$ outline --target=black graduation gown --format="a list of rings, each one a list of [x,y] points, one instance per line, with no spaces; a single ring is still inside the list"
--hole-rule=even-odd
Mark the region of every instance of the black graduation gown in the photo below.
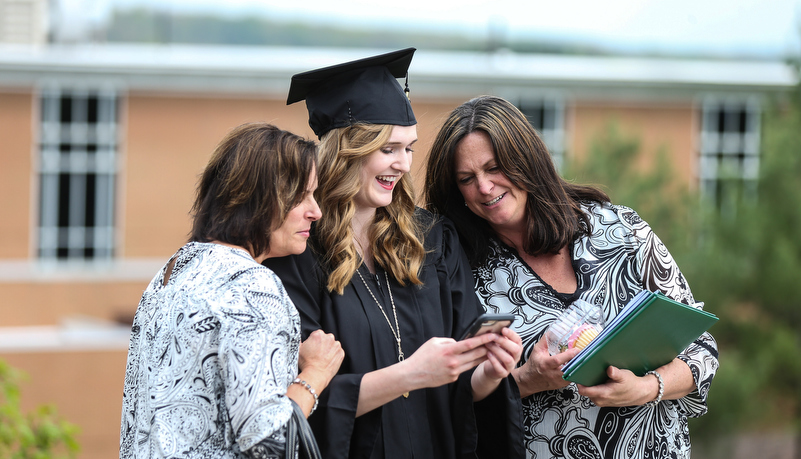
[[[412,391],[408,398],[400,397],[360,417],[355,416],[362,375],[398,362],[397,344],[385,318],[357,273],[341,295],[326,290],[327,278],[309,247],[302,255],[267,259],[264,264],[278,274],[300,313],[304,340],[312,331],[320,328],[335,335],[343,346],[345,357],[338,373],[320,396],[319,407],[309,419],[324,458],[424,458],[441,459],[471,457],[523,457],[522,409],[518,390],[510,375],[491,396],[479,403],[473,403],[470,382],[472,371],[464,372],[456,382],[440,387]],[[483,310],[475,294],[472,274],[454,228],[447,219],[432,224],[433,216],[425,210],[418,210],[417,217],[430,227],[424,240],[428,252],[421,276],[424,286],[401,285],[389,277],[400,328],[403,352],[408,357],[432,336],[457,338]],[[362,265],[361,274],[395,326],[384,273],[380,268],[374,276]]]

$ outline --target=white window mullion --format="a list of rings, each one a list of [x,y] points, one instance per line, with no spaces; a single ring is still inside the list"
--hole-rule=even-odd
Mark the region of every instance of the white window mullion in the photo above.
[[[44,258],[55,258],[57,254],[58,242],[58,204],[59,188],[58,184],[59,178],[58,174],[49,173],[41,174],[41,198],[40,217],[39,240],[39,255]]]
[[[113,203],[114,179],[113,174],[97,174],[96,183],[96,208],[94,240],[94,247],[99,258],[105,258],[111,256],[113,245]]]
[[[86,220],[86,174],[80,174],[72,173],[70,177],[69,222],[68,240],[67,245],[71,257],[82,257],[85,246],[86,234],[85,222]]]

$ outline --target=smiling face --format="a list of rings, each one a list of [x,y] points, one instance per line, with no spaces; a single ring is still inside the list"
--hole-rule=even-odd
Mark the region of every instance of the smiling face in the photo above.
[[[484,131],[476,131],[462,138],[456,149],[455,159],[456,181],[467,206],[473,213],[486,220],[495,231],[500,234],[522,231],[525,218],[527,194],[511,182],[498,166],[493,148],[489,137]]]
[[[270,248],[267,258],[280,257],[302,253],[305,249],[312,221],[318,220],[321,216],[321,211],[313,196],[317,186],[316,169],[310,174],[305,196],[300,203],[289,211],[283,224],[273,231],[270,237]]]
[[[386,144],[366,157],[360,173],[361,187],[354,200],[357,210],[374,209],[387,206],[392,202],[392,191],[402,176],[410,170],[413,150],[412,146],[417,140],[417,133],[416,126],[394,126],[390,138]]]

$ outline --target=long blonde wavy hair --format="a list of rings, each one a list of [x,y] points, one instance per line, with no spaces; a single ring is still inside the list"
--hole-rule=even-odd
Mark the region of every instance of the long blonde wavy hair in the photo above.
[[[355,244],[352,223],[355,212],[354,199],[361,187],[360,173],[368,156],[382,147],[389,141],[393,125],[356,124],[351,126],[335,129],[325,134],[320,142],[320,155],[318,163],[318,187],[315,194],[323,215],[316,224],[314,240],[315,249],[322,255],[322,262],[329,273],[327,289],[342,294],[362,261]],[[425,249],[422,240],[422,229],[414,217],[415,205],[413,182],[409,174],[404,174],[393,189],[393,199],[388,206],[376,209],[375,217],[369,229],[370,250],[377,264],[404,286],[407,282],[421,286],[419,273],[425,259]]]

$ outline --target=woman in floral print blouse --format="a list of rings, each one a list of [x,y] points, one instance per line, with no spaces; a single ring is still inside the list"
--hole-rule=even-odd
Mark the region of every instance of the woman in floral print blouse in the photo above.
[[[513,329],[523,338],[524,356],[514,374],[523,400],[525,444],[529,458],[690,458],[690,445],[687,418],[704,415],[709,387],[718,366],[717,344],[707,332],[654,374],[638,376],[626,369],[608,367],[607,382],[590,388],[563,381],[560,367],[577,353],[575,349],[551,356],[543,336],[547,327],[577,298],[601,306],[608,323],[635,294],[644,289],[661,292],[678,301],[698,307],[686,281],[664,244],[633,209],[610,203],[607,195],[596,188],[568,183],[558,175],[545,145],[520,111],[502,97],[484,96],[470,100],[453,110],[436,137],[427,163],[426,200],[430,209],[453,220],[476,276],[476,293],[487,311],[516,314]]]

